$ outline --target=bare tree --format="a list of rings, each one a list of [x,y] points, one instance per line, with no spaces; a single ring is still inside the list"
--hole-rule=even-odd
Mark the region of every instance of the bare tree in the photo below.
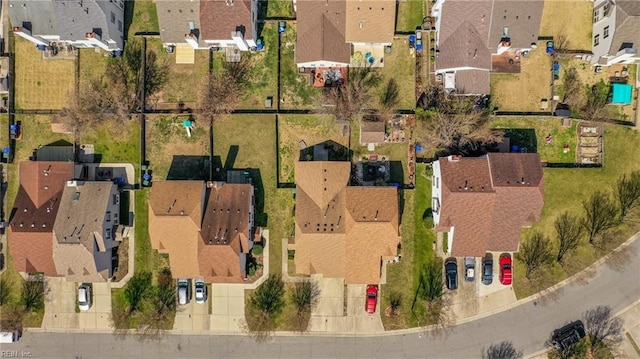
[[[541,267],[543,264],[548,263],[551,258],[551,243],[548,237],[541,232],[535,231],[527,240],[522,242],[519,251],[516,255],[526,266],[526,278],[530,279],[533,272]]]
[[[519,359],[523,357],[523,351],[516,349],[511,341],[503,341],[497,344],[492,344],[482,352],[482,359]]]
[[[152,284],[151,282],[152,276],[150,272],[139,272],[134,275],[127,284],[124,293],[128,303],[128,313],[131,314],[142,309],[143,301],[147,299],[152,289]]]
[[[473,146],[498,142],[502,139],[502,132],[496,130],[491,127],[491,121],[490,117],[483,113],[478,111],[468,111],[464,113],[450,114],[442,112],[437,112],[434,117],[422,119],[416,123],[417,128],[416,135],[420,141],[433,147],[458,153],[468,153],[468,148]]]
[[[354,120],[371,99],[371,91],[381,82],[381,76],[377,69],[367,66],[368,67],[350,68],[347,82],[340,86],[331,88],[325,92],[325,101],[333,105],[331,114],[335,115],[337,120],[348,121]]]
[[[394,78],[390,78],[386,83],[380,98],[380,104],[385,108],[393,109],[398,106],[400,98],[400,92],[399,87],[397,82]]]
[[[35,279],[29,278],[23,283],[22,294],[22,303],[24,307],[24,311],[27,312],[33,310],[38,310],[44,308],[44,303],[45,297],[48,292],[48,287],[45,278]]]
[[[592,347],[606,346],[612,349],[612,347],[620,343],[622,339],[622,329],[624,321],[620,318],[613,317],[610,306],[599,306],[585,312],[583,315],[585,323],[585,328]]]
[[[298,313],[299,314],[310,311],[317,303],[320,295],[320,290],[317,282],[306,279],[301,281],[294,284],[290,297],[291,302],[295,305]]]
[[[585,215],[582,220],[582,224],[585,228],[589,237],[589,243],[593,244],[594,241],[597,235],[613,227],[617,224],[617,208],[610,195],[603,191],[598,190],[593,193],[589,199],[583,202],[583,207],[585,211]]]
[[[242,328],[257,342],[261,342],[269,339],[276,327],[276,318],[281,313],[285,304],[284,297],[284,283],[280,275],[271,274],[256,290],[249,299],[248,314]]]
[[[557,262],[561,263],[565,254],[569,251],[575,249],[579,244],[583,231],[583,227],[578,216],[573,215],[566,211],[557,218],[554,224],[559,243],[558,252],[556,258]]]
[[[640,204],[640,171],[633,171],[630,175],[624,174],[617,181],[614,195],[618,202],[620,211],[620,217],[623,221],[629,212]]]
[[[583,91],[584,87],[581,82],[578,73],[577,69],[573,67],[569,67],[564,74],[563,81],[564,93],[563,97],[562,102],[567,103],[571,106],[577,108],[581,105],[583,95]]]
[[[600,82],[593,85],[591,87],[587,86],[586,91],[586,102],[582,108],[582,117],[591,121],[600,121],[608,119],[610,115],[607,106],[609,91],[609,87],[602,79]]]
[[[205,79],[199,95],[198,103],[198,107],[202,116],[212,121],[218,116],[229,114],[236,109],[242,97],[243,91],[246,89],[252,69],[252,64],[250,60],[243,58],[240,62],[232,63],[225,63],[220,71],[210,74]]]

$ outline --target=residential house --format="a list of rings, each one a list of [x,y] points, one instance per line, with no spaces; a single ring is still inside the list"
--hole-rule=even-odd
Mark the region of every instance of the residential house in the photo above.
[[[257,0],[154,0],[157,10],[161,38],[164,46],[172,52],[173,48],[200,49],[221,48],[232,47],[244,52],[255,48],[258,37],[257,28]]]
[[[432,210],[436,232],[448,232],[448,249],[451,256],[483,256],[486,251],[497,251],[516,252],[519,248],[521,228],[532,225],[540,216],[543,205],[543,174],[539,155],[534,153],[490,153],[485,156],[476,158],[449,156],[433,162],[432,197]]]
[[[19,188],[14,204],[8,230],[8,243],[15,267],[19,272],[28,273],[40,272],[47,276],[58,276],[53,259],[53,233],[54,225],[61,201],[63,191],[67,181],[74,177],[74,164],[69,162],[24,161],[19,163]]]
[[[118,231],[120,208],[120,199],[117,185],[109,181],[74,181],[67,181],[61,197],[58,211],[53,230],[53,258],[57,272],[66,277],[68,281],[81,282],[104,282],[110,279],[113,275],[114,264],[112,260],[122,239],[119,235]]]
[[[593,17],[593,28],[592,32],[593,40],[593,51],[592,64],[608,66],[618,63],[628,64],[638,62],[640,58],[638,51],[640,40],[640,2],[625,0],[621,1],[605,0],[596,0],[594,4]]]
[[[37,45],[50,46],[57,42],[67,43],[80,48],[97,47],[107,51],[121,51],[124,47],[124,0],[9,0],[9,14],[14,34],[30,41]]]
[[[297,20],[296,61],[298,68],[362,66],[368,65],[383,66],[384,46],[392,44],[395,25],[395,0],[366,0],[362,1],[328,0],[324,1],[310,0],[298,0],[294,2]]]
[[[518,60],[524,51],[530,51],[535,48],[542,15],[543,0],[516,2],[505,0],[437,0],[432,9],[431,15],[436,18],[437,46],[436,72],[442,80],[445,90],[450,93],[470,95],[480,95],[489,94],[489,74],[493,70],[492,61],[506,54],[511,61]]]
[[[149,205],[149,230],[152,247],[162,253],[168,254],[173,277],[189,278],[202,277],[207,283],[239,283],[246,279],[248,256],[253,245],[254,213],[254,197],[253,186],[248,183],[239,184],[235,183],[188,181],[167,181],[154,183]]]
[[[400,240],[398,228],[399,218],[397,189],[393,187],[362,187],[348,186],[351,174],[351,161],[298,161],[295,168],[296,195],[295,218],[295,241],[289,248],[295,250],[295,259],[296,271],[301,274],[308,274],[322,273],[325,277],[344,278],[347,284],[376,284],[380,282],[382,260],[395,258]]]

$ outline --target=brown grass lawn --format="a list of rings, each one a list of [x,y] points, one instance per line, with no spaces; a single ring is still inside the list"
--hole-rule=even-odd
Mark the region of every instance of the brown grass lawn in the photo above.
[[[79,49],[78,52],[79,53],[78,58],[80,62],[80,80],[99,79],[105,75],[108,57],[106,52],[97,48],[95,49]]]
[[[279,141],[280,171],[280,182],[294,182],[294,171],[295,161],[299,158],[300,145],[300,141],[304,141],[308,147],[329,140],[348,146],[348,136],[342,136],[342,126],[338,126],[332,116],[324,115],[281,115],[279,118]]]
[[[568,211],[576,215],[583,215],[582,201],[587,199],[596,190],[612,191],[616,181],[622,174],[640,169],[640,163],[635,159],[640,148],[640,135],[634,129],[613,125],[605,125],[604,144],[604,167],[595,169],[581,168],[544,168],[544,197],[545,203],[540,221],[534,223],[533,230],[541,230],[555,241],[555,231],[553,225],[556,217],[564,211]],[[546,288],[585,268],[640,229],[640,212],[636,209],[628,222],[610,231],[598,241],[597,246],[588,245],[585,238],[578,250],[566,258],[567,265],[563,267],[557,264],[548,265],[538,272],[537,278],[529,283],[524,277],[524,265],[516,260],[514,274],[514,289],[519,299]],[[523,230],[524,239],[532,230]]]
[[[498,106],[500,111],[540,111],[539,105],[542,98],[550,99],[551,91],[551,76],[550,72],[551,68],[551,58],[545,53],[543,44],[540,43],[537,50],[531,51],[529,58],[522,58],[522,71],[518,74],[491,74],[491,91],[493,103]]]
[[[209,59],[209,52],[205,50],[195,50],[195,64],[176,64],[176,54],[167,54],[162,47],[161,39],[148,39],[147,44],[148,50],[152,50],[156,52],[159,61],[166,61],[169,67],[169,73],[165,84],[162,90],[154,95],[149,100],[150,104],[165,103],[177,103],[181,102],[188,103],[195,103],[199,92],[208,73]]]
[[[540,30],[539,35],[557,37],[562,33],[568,40],[568,48],[578,50],[590,50],[592,46],[592,30],[593,2],[586,0],[546,0],[544,4]]]
[[[75,91],[75,60],[44,60],[41,52],[36,49],[34,44],[26,40],[15,36],[15,71],[16,75],[15,82],[15,94],[16,108],[23,109],[59,109],[68,105],[73,98]]]
[[[378,107],[379,99],[383,93],[386,83],[391,79],[395,79],[399,87],[399,100],[398,109],[413,109],[416,103],[415,96],[415,55],[410,55],[405,35],[405,37],[394,37],[391,54],[385,54],[384,62],[384,66],[381,70],[383,80],[374,93],[374,97],[375,107]],[[422,3],[421,1],[409,0],[409,3]]]
[[[192,155],[205,156],[209,154],[209,130],[208,123],[200,123],[196,122],[195,128],[192,132],[192,136],[188,137],[185,129],[182,124],[189,116],[163,115],[150,115],[146,117],[147,158],[150,162],[150,166],[153,170],[154,176],[157,180],[164,180],[168,173],[174,155]]]
[[[250,168],[259,169],[262,183],[254,182],[256,189],[256,223],[260,226],[266,226],[270,231],[270,273],[280,273],[282,268],[281,264],[282,259],[281,240],[286,237],[290,236],[293,230],[293,195],[291,189],[276,189],[276,146],[275,117],[268,115],[235,115],[226,119],[217,121],[214,126],[215,136],[215,155],[220,157],[222,164],[226,162],[231,146],[238,146],[238,153],[234,163],[234,168]]]

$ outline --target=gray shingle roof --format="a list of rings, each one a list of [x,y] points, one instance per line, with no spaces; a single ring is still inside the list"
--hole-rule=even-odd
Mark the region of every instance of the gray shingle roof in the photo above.
[[[483,40],[482,36],[470,22],[464,21],[439,47],[440,53],[436,62],[437,69],[443,69],[463,67],[470,67],[491,70],[491,54]]]
[[[528,48],[530,44],[537,41],[542,15],[544,0],[515,1],[511,0],[505,1],[494,0],[493,5],[491,27],[489,34],[488,47],[494,51],[500,41],[505,27],[508,28],[508,36],[511,42],[511,46],[515,48]]]
[[[640,41],[640,1],[621,1],[616,4],[616,27],[609,52],[610,55],[614,55],[624,47],[629,47],[638,48]]]
[[[155,0],[157,11],[161,37],[163,43],[185,43],[185,35],[189,33],[190,22],[193,22],[195,29],[200,29],[200,1],[178,0]]]

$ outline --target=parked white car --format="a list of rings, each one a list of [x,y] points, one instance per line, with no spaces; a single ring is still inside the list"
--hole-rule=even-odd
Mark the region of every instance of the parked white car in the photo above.
[[[83,284],[79,286],[78,291],[78,308],[82,311],[88,311],[92,304],[92,294],[91,285],[87,284]]]
[[[195,302],[198,304],[202,304],[206,302],[207,300],[208,293],[207,292],[207,286],[203,279],[201,278],[196,278],[195,281]]]

